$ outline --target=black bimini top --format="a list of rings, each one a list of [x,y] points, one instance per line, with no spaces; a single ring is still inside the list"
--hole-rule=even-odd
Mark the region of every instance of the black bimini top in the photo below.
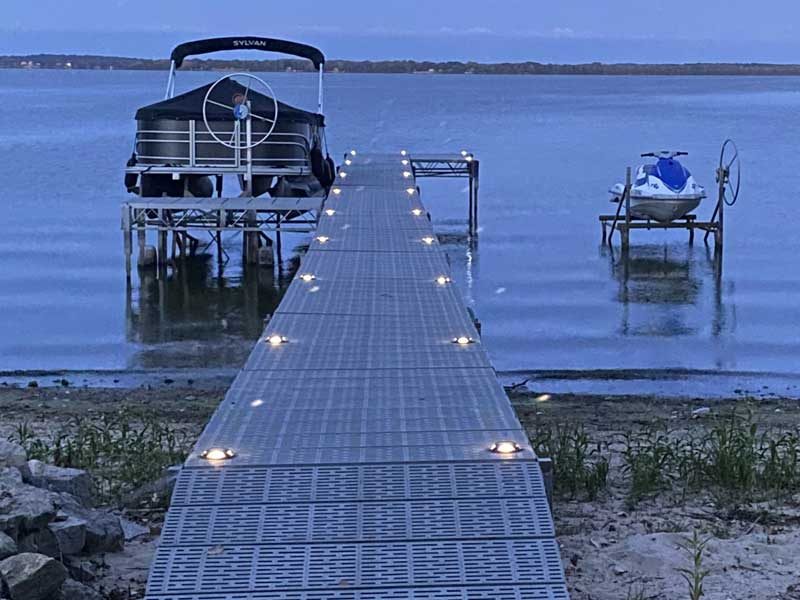
[[[325,62],[324,54],[317,48],[301,43],[278,39],[248,36],[224,37],[199,40],[183,43],[175,47],[172,52],[170,58],[174,63],[176,68],[180,68],[184,59],[188,56],[204,54],[221,51],[240,50],[256,50],[281,53],[305,58],[313,62],[315,68],[319,69]]]
[[[135,118],[140,121],[157,120],[161,119],[185,121],[194,120],[203,121],[203,102],[208,91],[214,83],[209,84],[171,98],[138,109]],[[231,79],[223,79],[216,86],[208,99],[232,107],[234,96],[246,93],[254,114],[268,118],[273,118],[274,107],[273,98],[250,89]],[[324,127],[324,116],[297,108],[278,101],[278,122],[302,122]],[[232,110],[209,103],[206,108],[207,119],[215,121],[233,121]]]

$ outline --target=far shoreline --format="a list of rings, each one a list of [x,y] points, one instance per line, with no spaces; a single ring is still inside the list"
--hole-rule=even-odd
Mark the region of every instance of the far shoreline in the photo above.
[[[484,63],[471,61],[366,60],[351,60],[331,59],[326,62],[326,74],[393,74],[424,75],[521,75],[584,76],[644,76],[661,77],[672,76],[713,77],[789,77],[800,76],[800,64],[766,63],[593,63],[553,64],[533,61]],[[130,57],[74,54],[0,55],[0,69],[39,70],[79,70],[168,71],[170,63],[168,59],[150,59]],[[242,60],[195,59],[184,62],[183,71],[233,71],[313,73],[313,65],[306,61],[294,59],[266,60]]]

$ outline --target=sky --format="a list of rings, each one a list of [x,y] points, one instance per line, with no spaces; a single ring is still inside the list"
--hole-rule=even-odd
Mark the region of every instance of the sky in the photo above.
[[[0,0],[0,54],[53,53],[81,53],[163,58],[176,43],[200,37],[241,34],[293,39],[320,46],[328,57],[359,60],[384,59],[570,62],[682,62],[707,61],[766,62],[800,63],[800,4],[799,0],[403,0],[315,0],[71,0]]]

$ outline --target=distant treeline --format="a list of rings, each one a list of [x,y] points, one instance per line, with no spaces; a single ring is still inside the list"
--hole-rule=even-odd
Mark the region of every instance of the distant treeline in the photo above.
[[[374,61],[329,60],[326,64],[326,71],[349,73],[409,73],[549,75],[780,75],[800,75],[800,65],[792,64],[731,63],[641,64],[627,63],[547,64],[535,62],[499,63],[410,61],[406,60]],[[0,56],[0,68],[78,69],[165,70],[169,68],[169,60],[85,55],[65,55],[41,54],[22,56]],[[309,61],[293,59],[273,60],[195,60],[185,60],[182,70],[217,71],[236,70],[258,72],[295,71],[313,71],[313,66]]]

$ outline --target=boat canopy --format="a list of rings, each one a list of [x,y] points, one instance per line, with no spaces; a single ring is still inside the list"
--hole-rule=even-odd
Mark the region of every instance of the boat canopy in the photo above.
[[[161,119],[186,121],[203,119],[203,103],[207,93],[214,83],[210,83],[179,95],[138,109],[135,118],[139,121],[157,120]],[[234,96],[246,94],[251,104],[251,111],[257,115],[271,118],[274,110],[273,98],[250,89],[231,79],[225,79],[216,84],[209,98],[215,102],[232,106]],[[278,101],[278,120],[285,122],[301,122],[320,127],[324,127],[324,116],[297,108]],[[206,110],[207,119],[215,121],[233,120],[232,111],[212,103],[208,103]]]
[[[319,49],[305,44],[284,40],[259,37],[245,36],[243,37],[224,37],[199,40],[183,43],[174,48],[170,57],[174,63],[176,69],[181,67],[184,59],[188,56],[231,50],[256,50],[281,53],[305,58],[313,62],[316,69],[325,63],[325,57]]]

